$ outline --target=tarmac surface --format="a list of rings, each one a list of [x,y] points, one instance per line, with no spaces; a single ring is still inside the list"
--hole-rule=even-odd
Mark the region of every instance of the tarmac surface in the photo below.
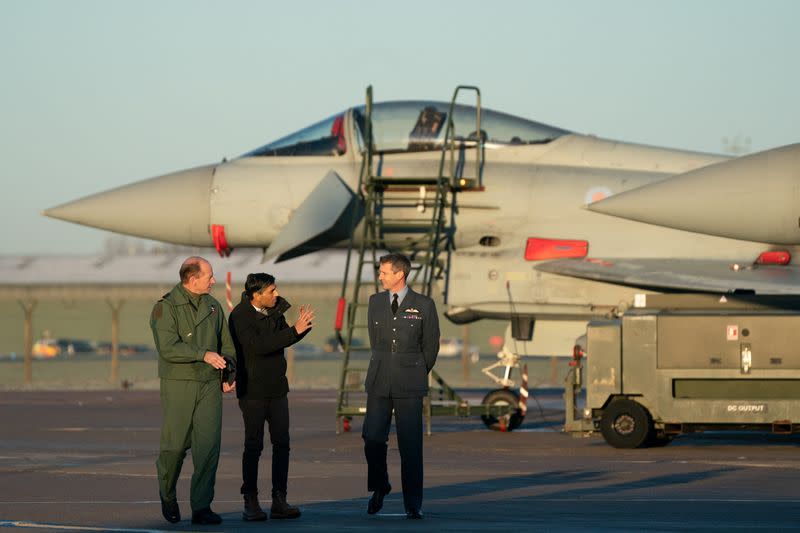
[[[158,445],[160,418],[158,391],[2,392],[0,400],[0,531],[373,531],[711,531],[800,530],[800,457],[798,436],[714,433],[679,437],[669,447],[623,451],[608,447],[600,437],[576,438],[559,432],[563,410],[557,390],[537,392],[541,411],[535,403],[520,430],[505,434],[486,430],[479,419],[435,418],[432,435],[425,438],[425,497],[422,522],[404,519],[396,441],[390,437],[390,477],[394,488],[379,515],[367,516],[366,471],[358,418],[349,434],[334,434],[335,391],[291,392],[292,448],[288,500],[303,510],[301,519],[246,524],[241,519],[240,460],[243,432],[236,400],[228,395],[224,403],[223,443],[213,508],[224,517],[222,526],[191,526],[188,499],[191,458],[187,456],[178,490],[183,521],[172,526],[161,518],[154,464]],[[269,507],[269,444],[261,460],[262,505]]]

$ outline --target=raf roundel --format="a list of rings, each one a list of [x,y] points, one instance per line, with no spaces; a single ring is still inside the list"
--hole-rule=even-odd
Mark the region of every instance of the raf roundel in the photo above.
[[[585,194],[584,199],[584,204],[590,204],[604,199],[611,196],[613,194],[609,188],[605,186],[598,186],[590,188]]]

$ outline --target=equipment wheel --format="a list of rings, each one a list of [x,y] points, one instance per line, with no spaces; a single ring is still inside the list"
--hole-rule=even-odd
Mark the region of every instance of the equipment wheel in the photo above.
[[[646,444],[648,437],[653,430],[651,417],[648,411],[640,404],[632,400],[623,398],[612,401],[604,411],[600,422],[601,432],[607,443],[616,448],[639,448]]]
[[[503,407],[508,406],[510,414],[499,416],[488,414],[481,415],[482,422],[490,429],[497,431],[511,431],[518,428],[522,423],[524,419],[524,415],[519,407],[519,396],[513,391],[506,389],[498,389],[488,393],[484,398],[482,404],[486,406],[492,406]]]

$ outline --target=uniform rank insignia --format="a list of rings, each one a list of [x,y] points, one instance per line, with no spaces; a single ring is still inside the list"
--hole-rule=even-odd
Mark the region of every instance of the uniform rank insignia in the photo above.
[[[402,318],[406,319],[415,320],[422,320],[422,317],[417,309],[410,308],[405,310],[406,314],[402,315]]]
[[[212,313],[216,312],[214,311],[216,310],[214,305],[211,305],[210,308],[210,312]]]

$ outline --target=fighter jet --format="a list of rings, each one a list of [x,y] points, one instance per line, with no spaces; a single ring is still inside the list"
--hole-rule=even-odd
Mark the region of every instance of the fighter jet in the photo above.
[[[194,246],[213,246],[223,255],[236,248],[263,248],[266,257],[282,260],[329,247],[346,246],[364,223],[364,191],[359,186],[364,153],[370,140],[374,171],[397,197],[407,220],[426,220],[432,190],[418,184],[441,171],[443,150],[449,149],[459,182],[448,204],[453,229],[446,280],[439,280],[447,294],[446,317],[459,324],[487,318],[510,322],[507,345],[519,355],[570,355],[574,339],[584,331],[586,320],[620,313],[641,290],[779,294],[799,292],[800,275],[792,257],[800,240],[800,145],[792,145],[740,158],[634,144],[586,135],[508,114],[472,106],[435,101],[394,101],[372,104],[368,124],[365,105],[353,107],[229,160],[155,177],[47,209],[46,216],[129,235]],[[407,236],[387,234],[385,245],[401,247]],[[478,147],[482,159],[471,158],[471,147]]]

